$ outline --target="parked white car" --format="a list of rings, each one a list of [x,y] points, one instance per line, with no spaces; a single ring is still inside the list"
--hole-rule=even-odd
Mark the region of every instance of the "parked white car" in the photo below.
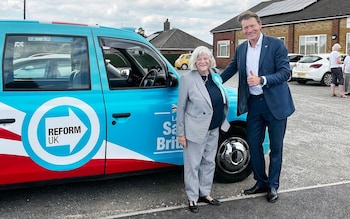
[[[292,78],[292,70],[295,66],[297,62],[298,61],[304,56],[303,54],[291,53],[288,54],[290,69],[290,77],[288,81],[290,81]]]
[[[306,84],[307,81],[312,81],[319,82],[323,85],[330,86],[331,82],[330,62],[329,59],[330,53],[325,53],[327,54],[314,54],[306,55],[296,63],[296,65],[292,70],[292,80],[296,80],[298,83],[302,84]],[[344,59],[345,55],[342,55],[342,60]]]

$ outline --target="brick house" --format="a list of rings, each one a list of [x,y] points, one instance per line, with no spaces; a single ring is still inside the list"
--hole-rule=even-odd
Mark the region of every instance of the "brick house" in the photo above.
[[[265,34],[277,37],[284,41],[288,49],[289,53],[299,53],[303,54],[320,53],[326,53],[331,52],[331,48],[334,43],[340,43],[343,54],[350,46],[350,4],[349,0],[273,0],[269,1],[264,1],[249,9],[259,15],[262,21],[263,26],[262,31]],[[242,31],[236,16],[220,25],[210,31],[213,35],[213,52],[219,68],[225,68],[232,58],[236,47],[246,39]]]

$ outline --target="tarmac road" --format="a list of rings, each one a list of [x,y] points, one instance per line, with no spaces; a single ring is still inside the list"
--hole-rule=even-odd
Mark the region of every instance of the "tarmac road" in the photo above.
[[[330,88],[311,83],[300,85],[295,82],[289,82],[296,107],[296,112],[289,118],[284,148],[284,162],[281,176],[280,197],[278,202],[273,204],[267,202],[263,196],[242,196],[241,191],[255,184],[252,175],[242,182],[231,184],[214,183],[212,195],[224,202],[220,207],[201,205],[199,214],[190,213],[187,209],[181,169],[165,173],[160,173],[102,181],[88,182],[4,191],[0,191],[0,218],[8,219],[19,218],[109,218],[246,218],[350,218],[349,202],[350,192],[350,173],[349,169],[350,157],[350,117],[350,99],[330,97]],[[225,85],[236,87],[238,79],[234,78]]]

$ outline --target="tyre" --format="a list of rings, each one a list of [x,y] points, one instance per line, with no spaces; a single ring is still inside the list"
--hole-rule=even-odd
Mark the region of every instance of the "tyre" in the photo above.
[[[216,164],[215,181],[229,183],[242,181],[250,175],[252,171],[250,160],[249,146],[246,139],[246,129],[242,127],[236,126],[232,126],[227,133],[221,132],[220,135],[218,148],[216,158]]]
[[[181,68],[182,70],[186,70],[188,68],[187,64],[182,64]]]
[[[326,72],[328,73],[325,73],[321,81],[321,85],[329,86],[331,85],[332,77],[330,72]]]

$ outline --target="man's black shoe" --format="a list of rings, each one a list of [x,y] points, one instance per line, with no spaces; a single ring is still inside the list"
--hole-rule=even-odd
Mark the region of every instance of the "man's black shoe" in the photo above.
[[[255,184],[252,188],[245,190],[244,189],[244,194],[247,195],[255,194],[259,193],[263,193],[268,192],[268,189],[266,188],[259,187],[258,184]]]
[[[274,188],[272,188],[268,191],[267,196],[267,201],[273,203],[277,201],[278,199],[278,194],[276,189]]]

